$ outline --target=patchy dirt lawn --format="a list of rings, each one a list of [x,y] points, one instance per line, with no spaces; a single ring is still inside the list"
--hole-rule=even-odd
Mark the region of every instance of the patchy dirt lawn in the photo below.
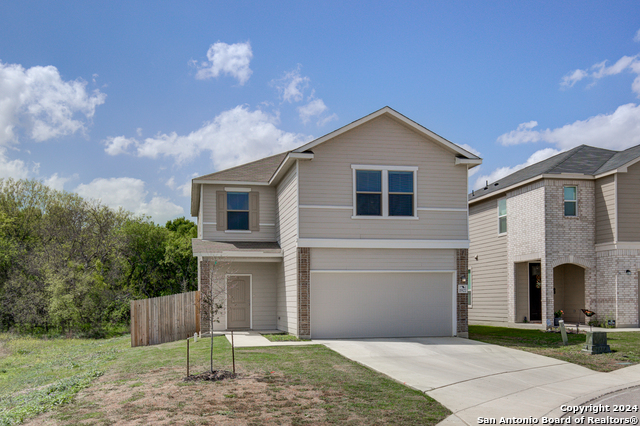
[[[27,425],[262,425],[373,425],[377,424],[434,425],[450,414],[448,410],[426,395],[395,382],[384,376],[346,359],[322,346],[298,347],[252,348],[236,350],[238,378],[219,381],[185,381],[184,351],[177,343],[122,351],[120,359],[89,387],[79,392],[73,402],[26,421]],[[207,370],[207,352],[204,346],[191,351],[195,358],[191,371],[196,374]],[[218,368],[231,369],[225,357],[229,349],[225,340],[216,339]]]

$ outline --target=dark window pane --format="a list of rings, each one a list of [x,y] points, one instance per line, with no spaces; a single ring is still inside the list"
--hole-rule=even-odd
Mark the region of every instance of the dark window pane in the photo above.
[[[227,211],[228,218],[228,225],[227,229],[232,230],[249,230],[249,212],[237,212]]]
[[[389,216],[413,216],[413,194],[389,194]]]
[[[568,201],[564,203],[564,215],[567,216],[576,216],[576,202]]]
[[[500,217],[499,220],[499,232],[500,234],[508,232],[507,231],[507,218],[505,217]]]
[[[388,171],[389,187],[389,193],[398,192],[413,193],[413,172]]]
[[[240,193],[228,192],[227,195],[227,210],[249,210],[249,193]]]
[[[500,199],[498,202],[498,214],[499,216],[503,216],[507,214],[507,212],[506,199]]]
[[[379,192],[381,191],[381,171],[357,170],[356,173],[356,191]]]
[[[372,215],[381,216],[381,194],[357,194],[357,215]]]

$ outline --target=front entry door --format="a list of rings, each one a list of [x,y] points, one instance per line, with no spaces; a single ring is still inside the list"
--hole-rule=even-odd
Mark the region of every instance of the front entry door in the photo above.
[[[250,276],[229,276],[227,280],[227,302],[228,306],[227,321],[227,328],[231,329],[242,328],[250,328]]]
[[[530,321],[541,321],[542,317],[541,300],[541,289],[542,285],[541,278],[541,263],[529,263],[529,274],[530,278],[529,283]]]

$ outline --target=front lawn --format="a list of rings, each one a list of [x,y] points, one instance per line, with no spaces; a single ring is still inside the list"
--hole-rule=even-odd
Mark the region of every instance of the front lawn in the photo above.
[[[274,342],[285,341],[309,341],[309,339],[301,339],[293,335],[283,333],[279,334],[263,334],[261,335],[270,341]]]
[[[608,354],[591,355],[582,351],[586,338],[585,334],[568,334],[569,344],[564,347],[560,332],[547,332],[538,330],[472,325],[469,328],[469,338],[475,340],[527,351],[551,357],[584,366],[593,370],[606,372],[626,367],[629,363],[634,364],[640,363],[640,332],[612,332],[607,334],[608,342],[613,352]]]
[[[10,414],[25,411],[22,407],[49,384],[70,377],[84,377],[94,371],[102,374],[100,378],[90,377],[91,383],[82,382],[72,390],[78,395],[67,405],[41,404],[41,408],[28,411],[30,417],[45,409],[52,410],[27,421],[29,425],[111,424],[175,424],[179,425],[238,424],[260,425],[267,424],[380,424],[435,425],[451,413],[429,397],[349,360],[321,345],[235,349],[238,378],[219,382],[184,382],[186,342],[182,341],[155,346],[130,348],[127,336],[123,338],[100,340],[72,340],[40,341],[36,339],[11,337],[11,343],[0,346],[0,387],[0,417],[8,424],[20,419]],[[191,373],[196,374],[208,370],[210,340],[206,338],[191,344]],[[231,347],[225,337],[214,337],[214,368],[231,370]],[[59,372],[47,382],[36,378],[52,369]],[[23,338],[35,349],[18,349]]]

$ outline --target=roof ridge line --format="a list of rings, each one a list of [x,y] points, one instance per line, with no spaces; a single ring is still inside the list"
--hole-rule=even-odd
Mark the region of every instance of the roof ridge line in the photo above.
[[[557,168],[558,167],[565,162],[574,155],[578,152],[586,147],[588,145],[582,144],[577,147],[565,152],[568,153],[574,149],[576,150],[570,155],[567,155],[566,157],[553,167],[553,168]]]

